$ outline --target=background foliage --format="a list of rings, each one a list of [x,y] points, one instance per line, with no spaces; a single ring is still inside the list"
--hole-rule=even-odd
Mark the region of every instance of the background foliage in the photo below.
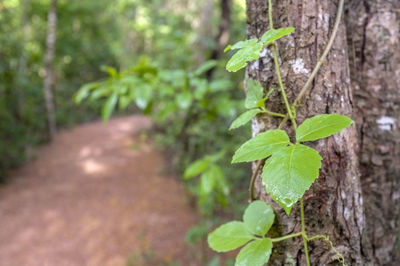
[[[230,158],[239,144],[250,137],[250,127],[238,129],[234,135],[227,130],[236,116],[244,110],[242,77],[244,72],[228,73],[224,68],[228,57],[223,55],[215,60],[212,52],[219,48],[216,39],[221,21],[220,1],[212,0],[193,1],[181,0],[121,0],[117,1],[99,0],[75,1],[59,0],[57,7],[56,51],[54,60],[56,84],[54,92],[56,111],[56,122],[59,129],[70,127],[82,122],[98,119],[100,113],[105,121],[112,115],[122,115],[136,113],[143,113],[150,116],[155,124],[149,136],[169,155],[174,171],[179,172],[205,218],[187,234],[187,241],[193,243],[202,240],[215,221],[215,213],[231,216],[239,216],[244,208],[241,204],[247,193],[239,188],[247,185],[247,169],[242,165],[230,166]],[[50,0],[5,0],[0,3],[0,176],[4,182],[7,171],[34,156],[36,146],[48,140],[43,91],[43,79],[45,75],[44,60],[46,50],[47,16]],[[243,1],[233,1],[230,28],[230,42],[239,41],[245,34],[245,14]],[[229,205],[230,212],[225,212],[223,208]]]

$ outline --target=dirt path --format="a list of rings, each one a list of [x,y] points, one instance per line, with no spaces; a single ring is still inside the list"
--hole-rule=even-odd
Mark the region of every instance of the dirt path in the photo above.
[[[162,174],[164,158],[147,143],[141,141],[137,134],[140,130],[150,126],[150,122],[141,116],[114,119],[105,125],[101,123],[90,123],[61,133],[51,145],[45,147],[38,152],[37,158],[14,173],[10,184],[0,186],[0,266],[108,266],[126,265],[129,257],[132,265],[191,265],[186,259],[193,257],[185,246],[183,237],[186,230],[197,221],[194,212],[186,203],[186,197],[183,189],[175,179]],[[172,264],[178,260],[181,264]]]

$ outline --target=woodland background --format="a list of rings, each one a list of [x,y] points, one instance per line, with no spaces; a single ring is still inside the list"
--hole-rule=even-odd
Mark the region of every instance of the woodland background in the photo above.
[[[141,134],[143,139],[149,139],[168,159],[168,171],[176,174],[188,193],[191,205],[202,217],[186,234],[187,243],[204,246],[204,239],[208,231],[226,219],[240,217],[246,204],[248,180],[251,174],[250,165],[230,165],[231,157],[238,145],[264,129],[277,127],[276,121],[263,116],[253,120],[252,133],[249,127],[231,132],[227,129],[236,116],[245,110],[243,102],[245,91],[244,76],[256,79],[267,88],[275,85],[271,55],[266,52],[244,72],[228,73],[224,67],[231,53],[223,53],[225,46],[250,37],[259,37],[268,29],[267,8],[265,0],[202,0],[198,1],[176,0],[84,0],[0,0],[0,179],[4,188],[13,183],[14,172],[25,163],[40,159],[39,149],[57,139],[57,132],[66,132],[83,123],[139,113],[151,118],[153,127]],[[316,147],[329,160],[317,182],[306,195],[306,214],[310,215],[311,230],[328,232],[351,265],[395,265],[399,261],[400,179],[400,95],[400,5],[398,1],[346,0],[342,22],[333,47],[298,114],[299,121],[317,113],[341,113],[351,116],[356,125],[345,135],[319,143]],[[308,73],[316,63],[330,35],[336,14],[338,1],[305,0],[301,1],[274,1],[274,18],[277,27],[297,27],[293,35],[279,42],[284,82],[289,89],[289,101],[294,99],[296,90],[304,84]],[[281,246],[272,259],[277,263],[302,261],[301,244],[293,242],[291,246]],[[313,262],[318,265],[332,262],[329,249],[321,245],[311,246]],[[298,225],[298,213],[288,219],[276,205],[280,231],[289,231]],[[203,264],[218,265],[220,258],[204,251]],[[270,107],[277,110],[283,109],[276,90],[271,96]],[[258,197],[270,201],[257,181]]]

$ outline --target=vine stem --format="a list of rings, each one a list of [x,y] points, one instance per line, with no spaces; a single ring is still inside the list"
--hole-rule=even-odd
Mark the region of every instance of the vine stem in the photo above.
[[[305,253],[307,266],[311,266],[310,262],[308,248],[308,239],[305,228],[304,208],[304,202],[302,197],[300,200],[300,205],[301,223],[301,230],[304,246]]]
[[[283,114],[275,112],[265,109],[261,111],[261,113],[265,113],[271,115],[271,116],[282,117],[282,118],[286,117],[285,114]]]
[[[249,188],[249,202],[253,202],[255,199],[253,191],[254,191],[254,186],[257,175],[266,159],[262,159],[257,162],[256,168],[251,177]]]
[[[332,46],[338,30],[343,10],[344,2],[344,0],[340,0],[337,12],[337,14],[334,26],[330,38],[326,47],[308,79],[296,98],[293,104],[295,107],[302,98],[307,90],[310,86],[315,77],[324,61]]]
[[[294,125],[295,129],[297,127],[294,118],[290,105],[288,101],[285,89],[281,78],[279,65],[277,51],[276,47],[276,43],[274,40],[272,43],[273,56],[274,58],[275,68],[277,76],[283,99],[284,100],[288,115]],[[273,25],[272,6],[272,1],[268,0],[268,6],[269,24],[270,30],[274,29]]]
[[[277,53],[276,45],[275,40],[272,44],[272,48],[275,66],[277,76],[283,99],[287,110],[287,115],[288,113],[289,117],[291,120],[295,130],[296,130],[297,126],[292,112],[291,107],[288,100],[282,80],[281,76],[280,71]]]
[[[293,105],[296,108],[298,104],[301,100],[314,79],[331,48],[334,40],[337,34],[341,18],[343,12],[344,0],[340,0],[333,30],[327,45],[317,64],[314,68],[310,76],[296,98]],[[255,180],[261,167],[262,163],[259,163],[263,160],[260,160],[257,164],[258,166],[254,172],[251,178],[249,189],[250,193],[250,202],[254,200],[252,191],[254,186]],[[269,22],[270,28],[273,28],[272,9],[272,5],[271,0],[268,0],[269,8],[268,7]],[[279,125],[278,129],[281,129],[287,121],[289,117],[286,115]]]
[[[284,237],[275,238],[271,238],[271,241],[274,242],[278,242],[288,239],[293,238],[298,236],[302,236],[302,232],[297,232],[299,233],[295,233],[283,236]]]
[[[293,103],[294,108],[296,108],[304,96],[306,92],[309,88],[316,76],[325,59],[329,52],[330,51],[339,28],[340,22],[342,16],[344,3],[344,0],[340,0],[337,11],[337,13],[334,26],[329,41],[317,63],[308,79],[305,84],[300,91]],[[281,124],[285,124],[289,117],[287,116],[282,120]]]
[[[282,128],[289,117],[296,132],[297,126],[294,116],[292,112],[292,106],[296,110],[297,106],[314,80],[317,74],[332,46],[338,30],[341,18],[343,12],[344,0],[340,0],[334,26],[329,41],[306,83],[302,88],[294,101],[291,107],[288,101],[281,77],[275,40],[272,44],[272,48],[276,72],[283,99],[287,110],[287,114],[280,123],[278,129]],[[341,262],[344,263],[344,257],[334,248],[332,243],[327,236],[319,235],[309,238],[306,233],[305,227],[304,208],[304,201],[301,197],[300,204],[301,232],[274,239],[271,241],[276,242],[302,235],[307,266],[311,266],[308,249],[308,241],[321,238],[328,242],[339,257]],[[254,201],[253,190],[255,180],[262,165],[265,159],[258,161],[256,168],[252,176],[249,189],[250,195],[250,201]],[[268,7],[269,23],[270,29],[273,29],[272,4],[272,1],[268,0]]]
[[[317,239],[321,239],[328,243],[329,244],[331,248],[335,253],[338,258],[339,262],[344,266],[346,265],[344,259],[343,255],[335,248],[332,242],[329,238],[328,236],[324,235],[315,235],[315,236],[308,238],[308,241],[316,240]]]

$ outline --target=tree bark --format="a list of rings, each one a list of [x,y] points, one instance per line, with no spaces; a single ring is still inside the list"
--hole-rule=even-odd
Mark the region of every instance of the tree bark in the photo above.
[[[346,24],[348,29],[348,41],[351,71],[351,78],[354,89],[354,100],[360,144],[359,154],[363,196],[364,196],[366,219],[366,235],[372,240],[372,251],[378,265],[400,265],[400,254],[398,245],[400,214],[400,130],[399,126],[400,110],[400,12],[400,2],[396,0],[383,1],[379,0],[370,0],[356,1],[349,2]]]
[[[339,133],[326,139],[311,143],[321,154],[323,161],[319,177],[309,191],[304,195],[306,228],[308,235],[324,234],[329,236],[335,247],[343,254],[347,265],[373,265],[369,251],[369,243],[364,234],[366,224],[364,212],[357,153],[358,139],[355,125]],[[321,55],[329,39],[336,16],[338,1],[298,0],[273,1],[274,28],[294,26],[296,30],[293,34],[278,41],[282,76],[290,102],[293,102]],[[355,119],[352,106],[353,100],[350,79],[346,33],[345,25],[342,21],[332,48],[312,85],[307,92],[301,105],[297,110],[297,123],[299,124],[307,118],[318,114],[329,113],[338,113],[347,115]],[[261,199],[271,202],[276,211],[277,217],[274,234],[280,235],[301,231],[299,204],[297,204],[288,218],[281,208],[267,196],[258,176],[256,183],[256,192]],[[305,258],[301,237],[287,241],[276,243],[270,265],[282,265],[286,264],[305,265]],[[272,52],[264,47],[260,59],[247,66],[247,76],[261,81],[266,90],[272,87],[278,88],[273,61]],[[265,0],[247,0],[247,14],[248,22],[247,29],[249,38],[260,37],[268,28],[268,12]],[[318,240],[309,243],[311,265],[325,265],[337,263],[336,258],[329,245]],[[277,127],[281,120],[268,117],[259,117],[253,121],[253,134]],[[286,113],[280,92],[277,88],[267,104],[268,108],[280,112]]]
[[[50,6],[48,14],[48,24],[46,44],[45,65],[44,91],[44,95],[46,107],[49,139],[52,140],[56,133],[55,110],[55,106],[53,97],[54,83],[54,69],[53,65],[55,50],[56,35],[57,13],[56,15],[57,7],[57,0],[51,0]]]

